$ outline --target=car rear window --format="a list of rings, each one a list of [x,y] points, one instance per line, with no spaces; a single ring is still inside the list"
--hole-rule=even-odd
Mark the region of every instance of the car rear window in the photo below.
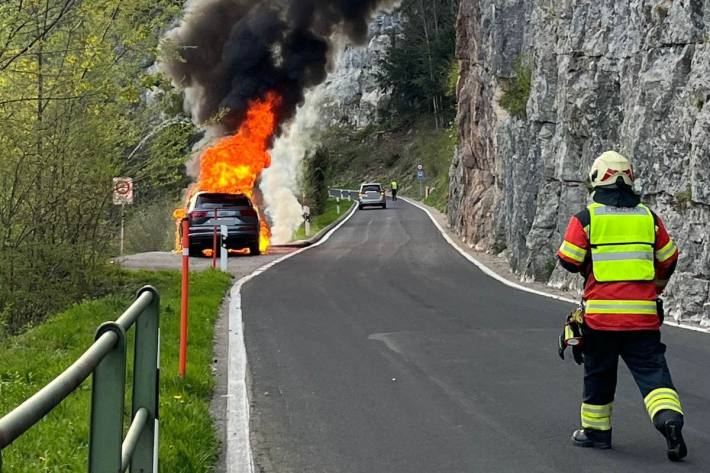
[[[228,194],[202,194],[197,197],[195,206],[199,208],[217,208],[227,206],[245,206],[250,207],[251,205],[247,197],[242,195]]]
[[[366,192],[371,191],[380,192],[381,190],[381,186],[377,185],[367,185],[362,187],[362,192]]]

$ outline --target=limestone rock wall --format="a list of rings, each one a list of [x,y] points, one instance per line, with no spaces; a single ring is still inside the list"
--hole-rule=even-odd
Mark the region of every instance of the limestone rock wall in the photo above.
[[[608,149],[615,149],[631,158],[638,178],[636,189],[663,219],[682,253],[678,269],[665,295],[671,317],[710,327],[710,0],[461,0],[458,23],[457,54],[461,64],[458,123],[461,144],[452,164],[449,213],[450,223],[471,246],[494,253],[504,252],[514,270],[523,278],[542,280],[559,287],[579,287],[580,279],[557,267],[554,255],[570,216],[583,208],[589,198],[583,179],[595,156]],[[525,61],[533,72],[526,119],[513,118],[498,105],[503,88],[515,77],[515,61]]]
[[[401,34],[402,16],[396,12],[381,12],[370,22],[368,43],[361,46],[343,45],[334,62],[334,66],[323,87],[324,92],[322,110],[329,125],[341,125],[361,128],[378,120],[381,112],[385,111],[390,101],[390,93],[379,86],[377,76],[380,70],[380,62],[385,56],[396,37]]]

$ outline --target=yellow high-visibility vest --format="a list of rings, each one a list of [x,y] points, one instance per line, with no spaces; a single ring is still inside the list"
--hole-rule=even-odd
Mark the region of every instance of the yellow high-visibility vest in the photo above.
[[[629,281],[652,281],[655,276],[654,257],[655,235],[655,224],[653,215],[647,207],[641,204],[635,207],[615,207],[594,203],[588,206],[590,217],[589,235],[592,258],[592,268],[595,279],[600,282]]]
[[[391,189],[396,190],[398,186],[397,182],[396,181],[392,181],[391,184]]]

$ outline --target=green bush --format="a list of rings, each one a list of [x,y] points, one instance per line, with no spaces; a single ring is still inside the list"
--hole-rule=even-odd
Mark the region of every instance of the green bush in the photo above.
[[[686,189],[675,194],[675,202],[677,207],[681,208],[687,206],[691,202],[692,196],[692,190],[689,184]]]
[[[181,206],[171,198],[163,198],[136,208],[126,219],[125,232],[125,254],[131,254],[152,251],[169,251],[174,248],[176,228],[172,215],[174,209]]]
[[[512,116],[519,119],[527,119],[526,109],[531,89],[532,69],[525,59],[519,59],[515,66],[515,75],[510,84],[505,87],[499,103],[501,107],[505,109]]]

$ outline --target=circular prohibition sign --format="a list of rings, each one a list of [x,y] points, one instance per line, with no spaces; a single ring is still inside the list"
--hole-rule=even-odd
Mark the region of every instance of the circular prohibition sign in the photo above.
[[[118,181],[115,185],[115,190],[118,194],[123,196],[129,194],[131,190],[131,186],[130,182],[126,181]]]

